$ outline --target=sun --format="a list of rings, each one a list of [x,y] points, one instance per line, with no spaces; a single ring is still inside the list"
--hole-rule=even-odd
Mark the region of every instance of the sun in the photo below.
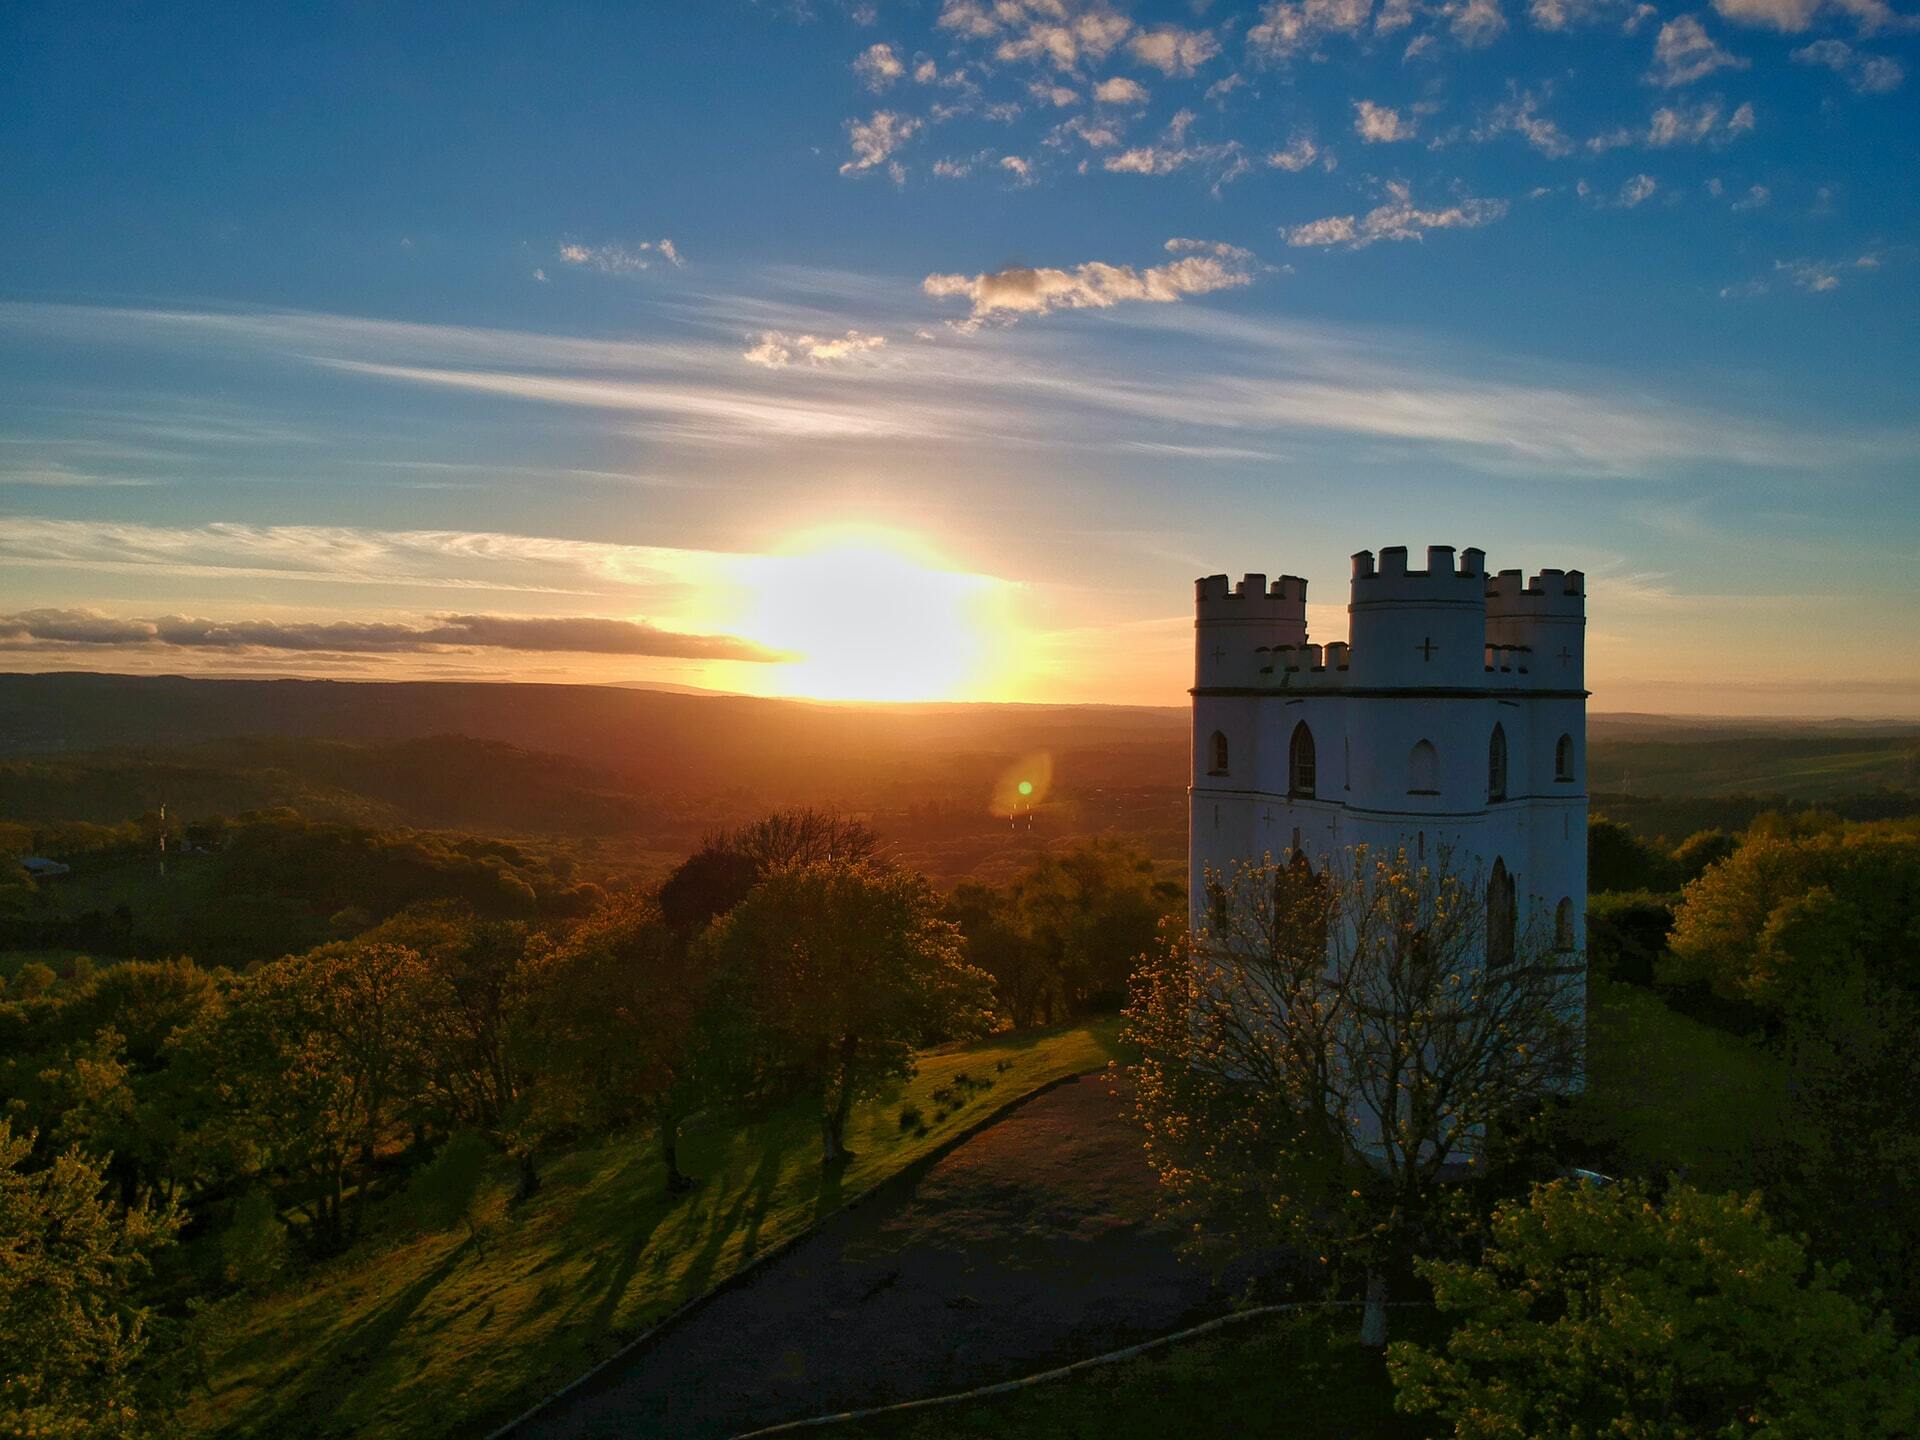
[[[777,553],[743,558],[739,563],[740,608],[727,628],[793,658],[761,668],[754,687],[764,693],[837,700],[929,701],[992,698],[1012,662],[1017,634],[1010,618],[1010,585],[1001,579],[952,568],[915,536],[868,526],[837,526],[798,534]]]

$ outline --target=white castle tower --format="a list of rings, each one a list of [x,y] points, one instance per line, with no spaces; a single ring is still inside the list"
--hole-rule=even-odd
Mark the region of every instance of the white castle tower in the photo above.
[[[1308,643],[1304,579],[1250,574],[1232,587],[1224,574],[1198,580],[1190,801],[1190,890],[1195,928],[1202,924],[1206,870],[1297,852],[1316,865],[1356,844],[1431,860],[1445,853],[1455,874],[1480,877],[1488,888],[1488,949],[1511,951],[1517,935],[1543,938],[1575,962],[1584,954],[1587,836],[1583,575],[1547,569],[1525,582],[1517,569],[1486,575],[1482,550],[1434,546],[1423,569],[1409,570],[1404,546],[1354,555],[1348,641]]]

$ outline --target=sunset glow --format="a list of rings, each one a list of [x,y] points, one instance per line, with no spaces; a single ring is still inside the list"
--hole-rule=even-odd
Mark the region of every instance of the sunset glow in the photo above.
[[[926,701],[994,698],[1014,658],[1018,639],[1007,604],[1010,585],[994,577],[954,570],[914,537],[857,524],[802,533],[777,553],[746,557],[736,563],[738,594],[729,598],[709,623],[794,658],[784,663],[754,667],[748,682],[761,693],[836,700]]]

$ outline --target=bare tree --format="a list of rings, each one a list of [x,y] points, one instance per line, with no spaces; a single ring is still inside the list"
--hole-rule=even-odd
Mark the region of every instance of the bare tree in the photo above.
[[[1139,969],[1128,1020],[1138,1048],[1136,1103],[1150,1155],[1173,1208],[1194,1224],[1197,1238],[1239,1245],[1251,1239],[1309,1244],[1337,1275],[1351,1262],[1367,1276],[1363,1340],[1384,1345],[1389,1283],[1447,1203],[1447,1183],[1483,1164],[1505,1121],[1578,1082],[1584,969],[1575,957],[1533,944],[1538,927],[1524,927],[1512,961],[1488,964],[1486,880],[1453,874],[1444,854],[1431,867],[1356,847],[1315,870],[1301,857],[1250,864],[1208,878],[1203,928],[1176,937]]]

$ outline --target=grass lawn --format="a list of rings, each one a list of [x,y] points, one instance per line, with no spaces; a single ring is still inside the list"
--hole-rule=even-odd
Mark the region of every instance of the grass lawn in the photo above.
[[[1589,1023],[1589,1087],[1578,1123],[1613,1154],[1616,1164],[1628,1173],[1657,1179],[1681,1169],[1691,1182],[1710,1189],[1752,1189],[1748,1157],[1778,1134],[1786,1098],[1783,1067],[1759,1046],[1702,1024],[1673,1010],[1647,990],[1597,979],[1591,981]]]
[[[682,1167],[703,1182],[693,1193],[668,1200],[650,1136],[624,1135],[546,1161],[541,1191],[499,1226],[482,1251],[462,1234],[374,1238],[302,1277],[284,1293],[227,1303],[211,1360],[212,1385],[182,1416],[189,1433],[226,1436],[477,1436],[578,1375],[680,1304],[714,1287],[753,1258],[932,1150],[972,1120],[1052,1080],[1098,1068],[1117,1053],[1117,1020],[1086,1027],[1016,1034],[925,1053],[916,1078],[857,1110],[847,1132],[857,1158],[836,1177],[820,1172],[817,1117],[802,1103],[744,1130],[690,1127],[682,1148]],[[897,1114],[911,1102],[931,1121],[940,1106],[930,1097],[961,1072],[993,1082],[924,1134],[902,1132]]]
[[[1441,1433],[1427,1420],[1395,1414],[1384,1360],[1357,1344],[1358,1315],[1350,1310],[1253,1320],[1178,1345],[1011,1394],[830,1427],[820,1433],[836,1440],[940,1440],[1016,1436],[1023,1440],[1150,1440],[1173,1436],[1225,1437],[1283,1435],[1289,1440],[1341,1440],[1432,1436]],[[1433,1315],[1408,1311],[1394,1313],[1395,1338],[1437,1343],[1444,1332]]]

